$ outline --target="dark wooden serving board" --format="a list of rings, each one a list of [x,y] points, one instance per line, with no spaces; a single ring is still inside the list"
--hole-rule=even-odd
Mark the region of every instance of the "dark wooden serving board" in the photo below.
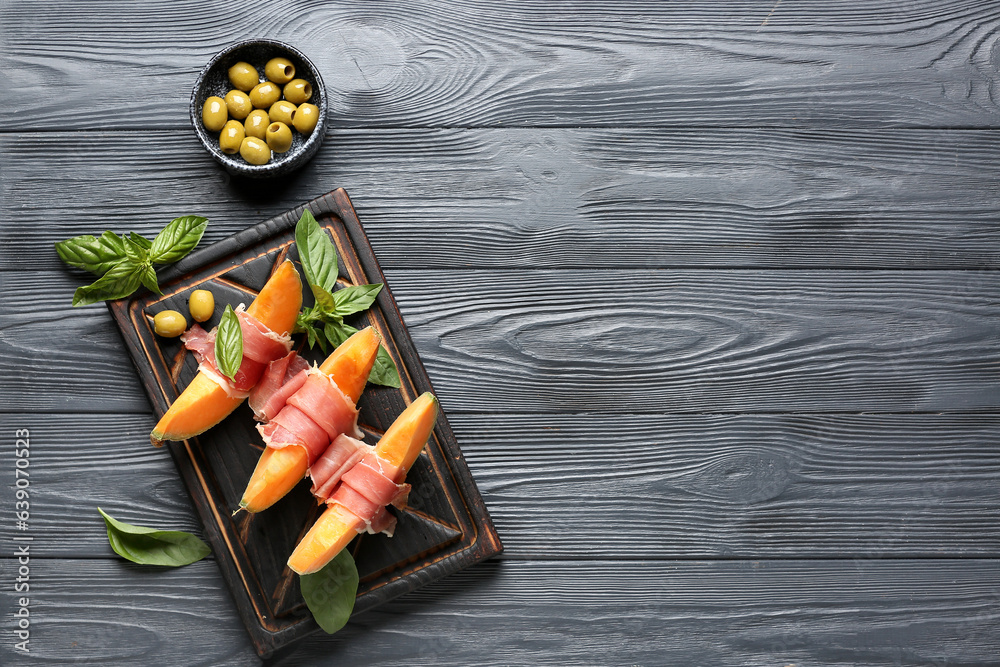
[[[206,535],[259,655],[263,656],[318,629],[302,599],[297,578],[284,564],[295,545],[320,512],[305,482],[269,510],[256,515],[244,512],[232,515],[263,448],[249,408],[244,404],[223,422],[199,437],[167,444],[203,522]],[[197,363],[176,339],[159,338],[152,331],[152,315],[167,308],[187,313],[187,297],[193,289],[208,288],[216,295],[216,314],[204,327],[216,326],[225,304],[249,303],[282,259],[299,260],[293,241],[294,225],[306,207],[332,235],[340,261],[340,279],[343,284],[385,283],[385,279],[345,190],[339,189],[191,255],[161,275],[162,297],[147,292],[108,304],[156,413],[161,416],[197,372]],[[443,412],[430,440],[406,479],[413,486],[407,509],[396,512],[398,524],[394,537],[361,535],[351,544],[361,578],[355,612],[359,612],[500,552],[503,548]],[[349,323],[359,328],[372,324],[377,329],[400,372],[401,389],[369,385],[359,403],[360,422],[371,445],[413,398],[432,388],[387,283],[373,306]],[[297,347],[310,360],[322,360],[323,352]]]

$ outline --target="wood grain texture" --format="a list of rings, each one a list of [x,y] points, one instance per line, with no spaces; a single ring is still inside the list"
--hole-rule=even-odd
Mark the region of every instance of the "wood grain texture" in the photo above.
[[[74,662],[81,655],[115,665],[229,666],[408,665],[709,665],[956,664],[986,667],[995,665],[1000,597],[1000,566],[996,560],[679,562],[651,563],[611,561],[485,562],[358,617],[334,637],[316,635],[262,664],[252,652],[213,562],[201,562],[178,570],[154,571],[115,560],[32,560],[32,661],[14,653],[10,641],[0,645],[3,665]],[[1,559],[0,574],[8,582],[14,578],[14,560]],[[0,600],[12,601],[13,593],[4,586]]]
[[[629,413],[822,411],[826,412],[995,410],[1000,403],[1000,371],[995,362],[1000,304],[1000,273],[968,271],[530,271],[386,271],[387,278],[421,357],[447,412],[578,412]],[[7,273],[0,301],[0,391],[10,397],[5,410],[38,411],[145,411],[149,409],[109,317],[100,306],[74,309],[68,305],[74,281],[67,273]],[[48,335],[56,323],[61,336]]]
[[[1000,200],[1000,148],[989,131],[883,131],[498,129],[341,131],[331,133],[319,154],[302,172],[264,187],[231,178],[212,161],[191,132],[56,132],[0,135],[0,151],[5,157],[0,198],[1,269],[63,269],[51,244],[77,234],[134,230],[151,236],[174,217],[195,212],[212,220],[203,243],[214,242],[340,185],[350,191],[383,268],[605,268],[716,267],[997,268],[1000,264],[1000,228],[995,219]]]
[[[197,72],[223,45],[253,36],[289,40],[314,60],[330,88],[333,126],[453,126],[636,125],[993,126],[999,120],[994,85],[997,63],[993,40],[1000,18],[993,3],[883,0],[863,6],[841,0],[816,4],[724,2],[668,3],[574,3],[572,11],[560,11],[532,0],[504,4],[432,0],[372,6],[352,3],[296,3],[293,11],[275,11],[275,3],[253,0],[236,12],[224,4],[208,6],[185,0],[164,5],[148,1],[124,6],[110,0],[83,4],[58,0],[23,3],[4,0],[5,47],[0,54],[5,94],[0,105],[6,130],[129,127],[187,128],[187,98]]]
[[[1000,557],[1000,415],[695,415],[691,416],[475,414],[451,420],[458,441],[506,547],[504,559],[603,558],[783,558]],[[32,436],[32,522],[35,548],[48,556],[97,558],[111,555],[97,505],[126,522],[197,532],[201,530],[174,465],[164,451],[150,447],[146,436],[153,420],[145,416],[27,415],[0,415],[0,433],[28,427]],[[0,523],[13,526],[14,488],[0,487]],[[0,451],[0,469],[13,469],[13,451]],[[12,543],[0,543],[0,556],[13,554]],[[412,507],[421,510],[421,495],[413,494]]]

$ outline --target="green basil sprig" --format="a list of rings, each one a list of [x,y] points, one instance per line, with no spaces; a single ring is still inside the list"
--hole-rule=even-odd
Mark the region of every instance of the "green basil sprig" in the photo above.
[[[358,330],[344,323],[344,317],[366,310],[372,305],[383,286],[381,283],[346,287],[337,290],[338,264],[336,251],[328,234],[319,224],[309,210],[305,210],[296,226],[295,237],[303,270],[316,302],[313,307],[304,308],[298,316],[295,327],[295,333],[305,333],[310,349],[318,344],[325,353],[328,345],[336,347]],[[385,348],[380,346],[369,379],[372,383],[399,388],[400,380],[396,366]]]
[[[154,264],[169,264],[177,261],[190,252],[200,241],[209,221],[199,216],[184,216],[172,221],[151,241],[133,232],[124,237],[107,230],[101,236],[83,235],[55,243],[55,248],[60,258],[69,265],[101,276],[95,283],[76,289],[73,300],[73,307],[126,297],[142,286],[160,295]]]
[[[231,306],[227,304],[218,326],[214,347],[216,362],[218,368],[228,379],[233,380],[242,363],[243,357],[243,336],[239,320]]]
[[[116,520],[98,508],[106,524],[108,537],[111,547],[116,553],[130,561],[141,564],[178,567],[196,562],[207,556],[212,551],[204,541],[193,535],[182,531],[166,531],[132,525]]]
[[[345,549],[321,570],[315,573],[300,576],[300,588],[304,599],[314,618],[323,630],[332,634],[344,627],[349,619],[356,599],[359,577],[356,565],[350,553]]]

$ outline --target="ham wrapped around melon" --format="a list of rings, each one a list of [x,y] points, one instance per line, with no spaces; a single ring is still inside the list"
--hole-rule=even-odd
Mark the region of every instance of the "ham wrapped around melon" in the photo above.
[[[215,358],[215,349],[216,329],[207,332],[196,323],[180,337],[184,346],[194,354],[199,363],[199,371],[207,375],[217,382],[231,396],[245,399],[261,378],[269,365],[274,361],[289,356],[291,347],[291,338],[288,333],[278,334],[250,315],[240,306],[235,311],[243,335],[243,355],[242,362],[233,379],[226,378],[219,370]]]
[[[293,329],[302,301],[301,280],[291,261],[286,260],[279,265],[240,319],[244,337],[251,342],[237,383],[231,383],[217,372],[214,362],[214,339],[210,339],[211,334],[197,326],[186,336],[191,346],[201,351],[200,370],[157,423],[150,435],[152,443],[160,446],[164,440],[183,440],[200,434],[220,422],[241,404],[248,389],[257,379],[271,360],[286,354],[289,347],[280,339]]]
[[[343,464],[352,456],[338,439],[342,433],[359,439],[363,435],[358,427],[356,402],[360,397],[376,357],[380,343],[377,333],[370,327],[354,334],[334,351],[318,368],[303,368],[304,362],[294,359],[273,361],[249,399],[258,419],[266,421],[258,427],[266,446],[239,505],[252,513],[266,509],[288,492],[308,473],[313,479],[314,491],[324,487],[332,488],[346,469]]]
[[[375,449],[341,435],[336,442],[347,451],[365,453],[339,477],[329,490],[326,484],[320,486],[327,508],[299,543],[288,561],[289,568],[300,574],[316,572],[328,563],[360,532],[392,534],[397,520],[387,509],[388,504],[402,506],[409,491],[409,485],[404,483],[405,476],[429,438],[438,415],[438,401],[431,393],[425,393],[412,402],[386,431]]]

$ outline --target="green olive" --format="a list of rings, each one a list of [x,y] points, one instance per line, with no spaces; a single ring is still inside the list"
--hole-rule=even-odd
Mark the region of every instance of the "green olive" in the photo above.
[[[246,92],[252,89],[259,81],[259,73],[252,65],[244,61],[239,61],[228,69],[228,78],[232,85],[237,89]]]
[[[280,100],[272,105],[268,113],[270,122],[281,122],[291,126],[293,116],[297,106],[285,100]]]
[[[223,128],[220,134],[219,141],[220,148],[224,154],[233,154],[238,153],[245,135],[244,125],[239,120],[229,120]]]
[[[266,141],[268,146],[276,153],[285,153],[291,148],[292,140],[292,134],[290,129],[285,123],[279,122],[274,122],[269,125],[266,132]]]
[[[292,123],[295,129],[302,134],[310,134],[315,128],[319,119],[319,110],[317,106],[313,104],[306,103],[299,106],[296,110],[293,116]]]
[[[202,118],[204,126],[210,131],[220,131],[226,123],[228,119],[228,113],[227,106],[224,100],[216,96],[212,96],[207,98],[204,104],[202,112]]]
[[[265,76],[270,80],[280,84],[286,83],[293,79],[295,74],[295,66],[287,59],[279,56],[268,61],[265,66]]]
[[[249,163],[255,165],[262,165],[267,163],[271,157],[271,150],[266,142],[254,137],[245,137],[240,148],[240,154]]]
[[[213,315],[215,306],[214,295],[209,290],[199,289],[192,292],[189,298],[189,308],[192,319],[198,322],[204,322],[210,319]]]
[[[250,100],[255,108],[267,109],[281,98],[281,90],[278,85],[270,81],[265,81],[255,86],[250,92]]]
[[[294,79],[285,85],[283,90],[285,99],[296,105],[302,104],[309,100],[313,92],[311,85],[303,79]]]
[[[264,139],[267,127],[270,123],[268,112],[262,109],[256,109],[250,113],[246,119],[244,124],[246,136],[251,136],[260,139]]]
[[[253,108],[249,96],[245,92],[237,90],[232,90],[227,93],[225,100],[228,110],[230,116],[241,120],[246,118]]]
[[[177,311],[171,310],[165,310],[156,314],[153,319],[154,323],[154,331],[159,335],[165,337],[176,337],[182,334],[187,328],[187,322],[183,315]]]

